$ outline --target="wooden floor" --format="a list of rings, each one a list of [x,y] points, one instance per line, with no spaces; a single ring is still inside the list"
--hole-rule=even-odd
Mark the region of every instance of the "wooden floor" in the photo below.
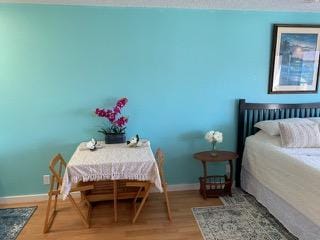
[[[159,193],[152,193],[147,203],[140,216],[135,224],[131,224],[131,204],[127,201],[119,201],[119,218],[118,223],[113,223],[113,211],[111,203],[100,203],[95,205],[92,214],[92,223],[90,229],[85,228],[80,219],[68,201],[60,201],[58,206],[59,210],[50,232],[42,235],[43,223],[45,215],[46,202],[25,204],[3,205],[0,208],[5,207],[38,206],[38,208],[20,234],[18,239],[38,239],[67,239],[88,240],[93,239],[97,240],[101,239],[120,240],[124,239],[133,240],[150,240],[175,240],[179,239],[188,240],[192,240],[203,239],[192,213],[191,208],[196,207],[218,205],[222,204],[219,199],[211,199],[203,200],[197,191],[182,191],[180,192],[169,192],[173,217],[173,222],[169,224],[167,217],[163,200],[163,195]]]

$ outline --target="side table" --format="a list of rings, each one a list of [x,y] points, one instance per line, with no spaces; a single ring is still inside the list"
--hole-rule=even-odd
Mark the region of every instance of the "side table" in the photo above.
[[[218,197],[224,195],[228,195],[232,196],[231,190],[233,179],[233,168],[232,161],[238,159],[238,154],[233,152],[227,151],[215,151],[217,155],[213,156],[211,151],[206,151],[202,152],[194,153],[193,157],[197,160],[201,161],[203,168],[204,173],[203,177],[199,177],[200,185],[200,193],[205,200],[208,197]],[[207,171],[207,162],[217,163],[218,162],[225,162],[225,161],[229,163],[230,169],[229,177],[225,172],[225,175],[214,175],[208,176]]]

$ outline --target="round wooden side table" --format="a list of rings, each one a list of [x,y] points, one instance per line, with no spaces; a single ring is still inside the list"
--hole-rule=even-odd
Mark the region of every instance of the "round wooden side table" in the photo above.
[[[200,193],[205,200],[208,197],[218,197],[224,195],[228,195],[232,196],[231,190],[233,179],[233,168],[232,161],[238,159],[238,154],[233,152],[227,151],[216,151],[217,155],[213,156],[211,151],[206,151],[202,152],[194,153],[193,157],[198,160],[202,162],[204,174],[203,177],[199,177],[200,185]],[[207,171],[207,162],[217,163],[218,162],[225,162],[225,161],[229,163],[230,169],[229,177],[226,172],[225,175],[216,175],[208,176]]]

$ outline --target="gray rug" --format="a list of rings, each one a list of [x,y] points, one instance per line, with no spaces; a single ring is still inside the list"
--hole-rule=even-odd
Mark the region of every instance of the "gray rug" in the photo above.
[[[37,207],[25,207],[23,208],[12,208],[0,209],[0,240],[11,240],[16,239],[20,232],[31,217]]]
[[[215,206],[192,208],[192,210],[200,229],[204,239],[207,240],[296,240],[298,239],[286,230],[281,223],[280,223],[269,213],[267,209],[257,202],[251,195],[243,193],[236,189],[236,193],[231,197],[224,197],[220,198],[224,204],[224,206]]]

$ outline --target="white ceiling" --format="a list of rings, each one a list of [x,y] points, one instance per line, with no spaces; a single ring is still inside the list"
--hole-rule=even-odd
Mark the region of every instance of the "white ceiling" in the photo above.
[[[0,0],[0,3],[24,3],[47,4],[79,5],[109,6],[124,7],[150,7],[173,8],[207,9],[224,9],[247,10],[284,11],[297,11],[320,12],[320,0]]]

